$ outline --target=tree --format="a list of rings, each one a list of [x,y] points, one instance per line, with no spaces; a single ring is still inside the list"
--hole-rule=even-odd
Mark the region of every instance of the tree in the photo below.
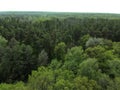
[[[102,58],[104,51],[105,53],[105,48],[104,48],[100,46],[95,46],[97,47],[90,47],[85,50],[86,54],[91,58]]]
[[[6,46],[8,42],[5,38],[0,35],[0,46],[6,47],[4,46]]]
[[[41,65],[47,65],[48,63],[48,56],[46,52],[44,51],[46,50],[42,50],[38,57],[37,65],[38,64],[37,66],[39,67]]]
[[[103,45],[103,39],[99,38],[89,38],[87,42],[86,43],[86,47],[93,47],[99,45]]]
[[[54,70],[58,69],[62,66],[62,62],[58,61],[57,59],[53,59],[48,67]]]
[[[55,83],[54,88],[53,90],[73,90],[73,85],[70,81],[62,79],[59,80]]]
[[[58,43],[57,47],[56,45],[54,50],[55,56],[58,60],[64,60],[64,58],[66,51],[66,44],[63,42],[59,42],[61,43]]]
[[[5,53],[5,49],[7,45],[8,42],[4,37],[0,36],[0,62],[1,64],[2,57]]]
[[[114,54],[118,57],[120,58],[120,42],[114,42],[113,46]]]
[[[108,60],[112,60],[114,57],[113,53],[111,52],[113,51],[106,51],[105,48],[104,48],[101,46],[97,46],[92,48],[87,48],[86,51],[85,51],[90,58],[97,58],[99,65],[99,69],[101,69],[102,73],[109,73],[110,69]]]
[[[79,76],[75,78],[74,81],[74,89],[72,90],[102,90],[99,88],[101,88],[97,83],[96,81],[92,80],[90,80],[86,77],[81,77]]]
[[[111,70],[109,74],[110,78],[113,79],[116,77],[119,77],[120,75],[120,67],[119,63],[120,65],[120,60],[118,59],[113,60],[109,61],[110,68]]]
[[[5,49],[5,53],[2,57],[1,60],[2,58],[0,66],[0,76],[2,77],[0,81],[8,82],[9,83],[19,80],[25,80],[23,81],[27,80],[28,74],[30,74],[31,70],[35,68],[34,63],[36,61],[33,61],[33,50],[31,46],[23,44],[20,45],[18,41],[17,43],[17,41],[12,39],[11,43],[10,41],[9,44],[11,46],[6,47]]]
[[[110,80],[109,83],[108,87],[107,85],[107,90],[119,90],[120,88],[120,77],[116,77],[114,80]]]
[[[86,42],[89,40],[90,36],[91,35],[87,34],[83,36],[79,39],[78,44],[79,42],[79,46],[80,44],[83,48],[84,50],[86,46]]]
[[[99,78],[101,74],[101,70],[99,69],[99,65],[96,59],[88,59],[84,61],[85,62],[80,63],[78,67],[78,72],[77,70],[78,74],[79,75],[84,76],[89,78],[87,79],[90,79],[97,80],[98,76]]]
[[[14,84],[8,84],[4,83],[0,84],[0,90],[28,90],[27,87],[28,86],[24,86],[26,85],[22,82],[18,82]]]
[[[49,69],[42,66],[43,67],[39,67],[37,71],[32,71],[32,75],[29,76],[28,84],[29,90],[54,90],[52,89],[53,87],[52,86],[54,81],[53,72],[53,71]]]
[[[86,54],[84,54],[84,52],[81,46],[76,47],[78,46],[74,47],[69,50],[68,51],[66,55],[65,56],[65,61],[63,67],[64,68],[68,68],[66,69],[71,70],[76,74],[77,73],[78,65],[83,62],[86,58]]]

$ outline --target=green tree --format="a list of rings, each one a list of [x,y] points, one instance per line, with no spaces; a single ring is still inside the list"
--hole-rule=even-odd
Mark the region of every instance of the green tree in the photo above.
[[[4,37],[0,36],[0,46],[6,47],[4,46],[6,46],[8,42]]]
[[[79,46],[80,44],[83,48],[84,50],[86,46],[86,42],[89,40],[90,36],[88,33],[87,35],[85,35],[79,38],[81,39],[78,40]]]
[[[107,85],[107,90],[119,90],[120,88],[120,77],[116,77],[114,80],[110,80],[109,83],[108,87]]]
[[[31,70],[35,68],[34,63],[36,61],[32,61],[33,59],[33,50],[29,45],[21,44],[20,46],[19,42],[16,42],[18,41],[12,39],[12,41],[8,44],[11,45],[5,48],[5,53],[2,57],[1,60],[2,58],[0,66],[0,76],[2,77],[0,81],[9,82],[9,83],[12,82],[19,80],[27,80],[28,74],[30,74]]]
[[[62,79],[61,79],[57,81],[54,86],[54,90],[73,90],[73,86],[71,82],[70,84],[70,81]]]
[[[86,77],[81,77],[79,76],[75,78],[74,81],[74,89],[72,90],[101,90],[99,85],[98,85],[96,81],[92,80],[90,80]]]
[[[43,67],[39,67],[37,71],[32,71],[32,75],[29,76],[28,84],[29,90],[53,90],[53,87],[52,86],[54,81],[53,72],[53,71],[47,68]]]
[[[4,37],[0,36],[0,62],[1,64],[2,57],[5,53],[5,49],[7,45],[8,42]]]
[[[43,65],[47,65],[48,63],[48,56],[46,52],[44,51],[46,50],[42,50],[38,57],[38,61],[37,62],[38,66]]]
[[[4,83],[0,84],[0,90],[28,90],[27,87],[28,86],[24,86],[26,85],[22,82],[18,82],[14,84],[8,84]]]
[[[109,73],[110,69],[108,60],[113,60],[114,58],[113,52],[112,51],[104,50],[106,49],[101,46],[98,46],[94,47],[93,48],[91,47],[86,49],[86,51],[85,51],[90,58],[96,58],[98,60],[99,66],[99,70],[100,68],[102,72],[105,73]]]
[[[87,42],[86,43],[86,47],[93,47],[99,45],[103,45],[103,39],[99,38],[94,38],[96,37],[92,38],[89,38]]]
[[[62,66],[62,62],[58,61],[57,59],[53,59],[48,67],[54,70],[57,69],[58,69]]]
[[[66,52],[66,44],[63,42],[59,42],[61,43],[58,43],[57,47],[56,45],[54,50],[55,56],[58,60],[63,60]]]
[[[96,59],[88,59],[86,60],[80,64],[79,63],[79,68],[77,72],[78,72],[78,75],[85,76],[89,78],[90,79],[97,80],[97,79],[101,74],[101,70],[99,69],[99,65]]]
[[[100,46],[95,46],[97,47],[90,47],[85,50],[86,54],[91,58],[103,58],[100,56],[103,56],[104,51],[105,53],[105,48],[104,48]]]
[[[84,52],[81,46],[77,47],[78,46],[74,47],[69,50],[68,51],[66,55],[65,56],[65,62],[63,66],[63,68],[68,68],[66,69],[71,70],[75,73],[77,73],[78,65],[86,59],[86,54],[84,54]]]
[[[114,54],[118,57],[120,58],[120,42],[115,42],[113,45]]]

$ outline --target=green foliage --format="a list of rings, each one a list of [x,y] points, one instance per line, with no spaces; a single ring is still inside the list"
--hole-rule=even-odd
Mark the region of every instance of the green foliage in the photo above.
[[[95,46],[97,47],[90,47],[85,50],[85,51],[90,58],[102,58],[103,54],[104,55],[105,50],[106,49],[100,46]]]
[[[66,44],[63,42],[59,42],[61,43],[57,43],[59,44],[55,47],[54,51],[55,55],[58,60],[63,60],[66,52]]]
[[[6,84],[4,83],[0,84],[0,90],[28,90],[26,86],[25,86],[23,82],[19,82],[15,84]]]
[[[5,37],[0,36],[0,46],[4,46],[2,47],[6,46],[8,41],[4,38]]]
[[[99,38],[89,38],[87,42],[86,43],[86,47],[93,47],[99,45],[103,45],[103,39]]]
[[[97,46],[92,48],[91,47],[86,49],[86,51],[87,55],[91,58],[96,58],[98,61],[99,68],[102,72],[103,73],[109,73],[110,71],[109,63],[108,60],[112,60],[116,57],[113,55],[113,52],[109,50],[106,51],[105,48],[104,48],[101,46]]]
[[[120,88],[120,77],[116,77],[113,81],[111,79],[110,81],[108,87],[107,85],[107,90],[119,90]]]
[[[76,47],[78,46],[74,47],[71,47],[73,48],[69,49],[65,57],[65,60],[68,61],[74,61],[78,63],[80,63],[86,58],[83,50],[81,46]]]
[[[112,41],[107,39],[103,39],[103,44],[104,42],[103,47],[104,47],[108,50],[112,49],[113,47],[113,42]]]
[[[4,37],[0,36],[0,64],[1,62],[2,56],[4,55],[5,51],[5,47],[6,47],[8,42]]]
[[[78,75],[80,75],[88,77],[90,79],[94,79],[95,80],[100,76],[101,72],[101,69],[100,71],[98,63],[96,59],[89,59],[87,60],[86,60],[80,64],[79,63]]]
[[[44,51],[46,50],[42,50],[38,57],[38,61],[37,62],[38,66],[43,65],[47,65],[48,63],[48,56],[46,52]]]
[[[120,42],[115,43],[117,42],[115,42],[113,47],[114,53],[115,54],[120,58]]]
[[[71,86],[71,83],[67,80],[73,79],[70,77],[73,77],[72,72],[71,72],[67,70],[63,70],[59,69],[54,71],[50,69],[44,67],[40,67],[39,69],[38,67],[38,71],[33,71],[31,76],[29,76],[28,84],[29,90],[58,90],[56,89],[60,90],[64,90],[64,88],[68,87],[65,85]]]
[[[110,66],[109,64],[111,70],[110,72],[110,76],[111,74],[113,78],[115,77],[119,77],[120,75],[120,58],[119,60],[115,60],[109,61]]]
[[[75,73],[77,73],[78,65],[82,62],[83,62],[86,57],[86,53],[85,55],[84,52],[81,46],[77,47],[78,46],[74,47],[69,50],[68,51],[65,57],[65,61],[63,67],[64,68],[68,68],[66,69],[71,70]]]
[[[0,70],[0,74],[1,78],[0,81],[6,82],[10,82],[8,83],[18,80],[23,80],[27,79],[27,73],[28,75],[31,71],[31,69],[34,69],[32,67],[34,64],[32,60],[33,60],[32,54],[33,52],[33,48],[32,50],[31,46],[23,44],[20,45],[19,43],[12,39],[10,42],[8,47],[6,47],[3,55],[1,58]],[[24,73],[24,77],[23,75]]]
[[[72,90],[72,85],[69,81],[62,79],[61,79],[57,81],[54,86],[54,90]]]
[[[52,70],[44,67],[40,67],[39,69],[38,67],[38,71],[33,71],[31,76],[29,78],[28,85],[28,89],[31,90],[82,90],[80,89],[85,90],[97,90],[95,89],[99,90],[100,88],[100,87],[97,83],[97,82],[93,80],[89,80],[87,77],[83,77],[77,76],[79,77],[74,77],[73,73],[69,70],[64,70],[60,69]]]
[[[56,81],[54,85],[54,90],[72,90],[73,86],[73,83],[70,81],[72,81],[74,76],[72,72],[68,70],[67,70],[57,69],[59,70],[55,70],[54,73],[55,81]]]
[[[40,67],[42,68],[38,68],[38,71],[32,71],[32,75],[30,76],[29,77],[28,83],[29,89],[30,90],[52,90],[52,84],[54,79],[53,75],[53,71],[48,69],[44,67]]]
[[[52,70],[58,69],[62,66],[62,62],[58,61],[57,59],[53,59],[50,64],[49,67],[49,68],[54,69]]]
[[[0,84],[0,90],[119,90],[120,86],[120,44],[120,15],[102,14],[94,14],[62,13],[38,13],[32,14],[31,12],[27,13],[21,12],[23,13],[18,13],[12,14],[6,13],[0,14]],[[21,80],[25,82],[17,82]],[[28,78],[29,75],[29,80]]]
[[[78,42],[80,46],[81,45],[85,50],[86,44],[86,42],[89,40],[90,36],[89,34],[82,36]]]
[[[90,80],[86,77],[79,77],[79,76],[75,78],[74,81],[75,85],[74,83],[75,87],[74,85],[74,90],[100,90],[100,86],[98,85],[96,81],[92,80]]]

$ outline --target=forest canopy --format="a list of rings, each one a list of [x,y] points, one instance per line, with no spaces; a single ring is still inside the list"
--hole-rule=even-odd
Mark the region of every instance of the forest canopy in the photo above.
[[[120,86],[120,37],[119,39],[120,33],[120,14],[109,14],[77,13],[72,13],[38,12],[0,12],[0,84],[0,90],[119,90]]]

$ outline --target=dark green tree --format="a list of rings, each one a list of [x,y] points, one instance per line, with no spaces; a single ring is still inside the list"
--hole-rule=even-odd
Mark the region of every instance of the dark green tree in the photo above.
[[[55,56],[58,60],[62,60],[63,61],[65,56],[66,50],[66,44],[63,42],[59,42],[61,43],[58,43],[57,47],[56,45],[54,50]]]

